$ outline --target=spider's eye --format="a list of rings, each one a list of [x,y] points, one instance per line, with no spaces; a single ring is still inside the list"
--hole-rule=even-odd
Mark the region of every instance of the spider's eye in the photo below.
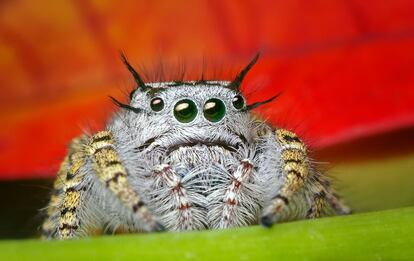
[[[179,101],[178,101],[174,107],[174,115],[177,120],[183,123],[188,123],[194,120],[197,114],[197,108],[196,104],[192,101],[188,99],[184,99]]]
[[[161,111],[164,107],[164,103],[162,99],[158,97],[151,99],[150,105],[152,110],[157,112]]]
[[[224,103],[220,100],[215,98],[214,98],[207,100],[207,101],[204,106],[203,112],[206,119],[212,122],[217,122],[221,120],[224,116],[226,111]]]
[[[234,97],[232,101],[233,106],[238,110],[242,109],[245,105],[245,102],[242,96],[241,95],[238,95],[234,96]]]

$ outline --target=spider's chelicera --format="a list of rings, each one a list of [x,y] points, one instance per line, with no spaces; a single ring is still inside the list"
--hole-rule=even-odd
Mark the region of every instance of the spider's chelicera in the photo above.
[[[341,202],[333,191],[327,178],[316,170],[308,156],[306,147],[294,133],[270,125],[258,118],[251,110],[274,100],[277,95],[264,101],[247,104],[239,88],[245,76],[258,59],[258,55],[231,81],[190,81],[146,83],[122,55],[123,60],[138,85],[130,95],[130,102],[125,104],[111,98],[121,109],[106,126],[104,130],[89,137],[84,135],[72,141],[67,155],[61,165],[46,212],[47,216],[42,227],[44,237],[65,239],[86,236],[98,233],[120,233],[148,231],[213,229],[246,226],[260,223],[267,227],[277,222],[314,217],[336,213],[345,214],[350,210]]]

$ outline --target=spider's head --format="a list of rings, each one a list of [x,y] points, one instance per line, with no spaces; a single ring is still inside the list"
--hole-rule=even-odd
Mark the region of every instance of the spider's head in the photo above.
[[[210,146],[220,146],[228,150],[236,149],[250,140],[250,131],[249,124],[251,123],[250,110],[262,104],[272,101],[275,97],[266,101],[247,105],[244,97],[240,91],[240,86],[243,79],[252,66],[256,63],[258,56],[257,54],[252,61],[241,71],[233,81],[192,81],[145,83],[124,57],[122,57],[128,69],[133,75],[138,86],[130,95],[131,101],[128,105],[114,101],[120,106],[137,114],[137,127],[143,142],[142,149],[158,146],[171,151],[183,146],[205,145]]]

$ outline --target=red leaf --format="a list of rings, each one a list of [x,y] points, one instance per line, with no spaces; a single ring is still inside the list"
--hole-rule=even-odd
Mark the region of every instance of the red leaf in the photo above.
[[[0,146],[0,179],[30,178],[53,175],[65,152],[65,145],[84,128],[92,124],[91,130],[99,130],[113,108],[105,96],[119,94],[119,89],[128,89],[132,84],[117,56],[118,50],[126,52],[133,64],[154,65],[161,56],[168,65],[180,57],[190,65],[202,65],[202,56],[217,62],[207,65],[213,71],[220,66],[233,68],[222,73],[222,78],[230,79],[258,50],[262,51],[262,58],[248,76],[244,84],[245,93],[250,102],[270,97],[280,91],[284,92],[277,101],[258,109],[258,113],[277,125],[295,130],[315,148],[321,148],[360,137],[413,125],[414,121],[414,21],[414,1],[311,1],[245,1],[241,2],[209,0],[189,7],[186,1],[178,1],[173,4],[143,1],[119,2],[75,1],[43,4],[27,1],[9,1],[2,4],[2,18],[0,22],[0,72],[2,79]],[[195,71],[190,69],[189,79],[196,77]]]

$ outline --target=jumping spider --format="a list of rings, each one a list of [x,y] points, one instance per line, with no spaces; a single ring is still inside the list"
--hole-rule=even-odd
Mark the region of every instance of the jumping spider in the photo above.
[[[84,135],[73,140],[68,153],[60,167],[49,204],[46,209],[47,217],[42,227],[44,237],[64,239],[87,236],[98,233],[112,233],[149,231],[214,229],[245,226],[259,223],[267,227],[280,221],[318,217],[322,215],[348,213],[349,209],[336,196],[326,178],[317,171],[308,157],[306,147],[294,133],[283,129],[275,128],[258,119],[250,111],[260,105],[272,101],[275,97],[265,101],[247,105],[239,87],[244,77],[257,60],[258,55],[231,81],[189,81],[145,83],[122,54],[122,59],[138,85],[130,95],[130,104],[124,104],[112,99],[122,109],[103,130],[90,137]]]

